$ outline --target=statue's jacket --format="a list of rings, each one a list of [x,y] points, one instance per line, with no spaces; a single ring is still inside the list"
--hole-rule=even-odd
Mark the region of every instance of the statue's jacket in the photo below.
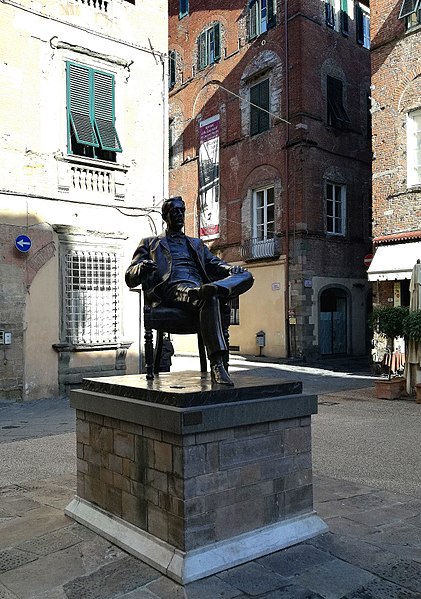
[[[148,305],[156,306],[161,303],[162,288],[168,280],[171,274],[172,264],[172,259],[165,232],[157,236],[145,238],[141,240],[133,256],[132,262],[126,272],[125,278],[127,285],[131,288],[141,285]],[[229,275],[231,266],[211,253],[201,239],[185,236],[202,277],[203,283],[207,283],[219,280]],[[156,270],[147,273],[142,272],[141,263],[145,260],[152,260],[156,265]]]

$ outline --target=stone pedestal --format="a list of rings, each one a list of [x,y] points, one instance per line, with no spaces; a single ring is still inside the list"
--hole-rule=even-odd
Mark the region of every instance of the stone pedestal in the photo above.
[[[71,392],[71,404],[77,411],[78,488],[76,497],[65,510],[67,514],[182,584],[193,581],[302,541],[327,530],[326,524],[313,512],[310,415],[317,411],[316,396],[302,395],[301,383],[254,377],[234,378],[235,388],[212,389],[209,378],[200,379],[198,373],[162,374],[152,382],[139,375],[85,380],[82,389]]]

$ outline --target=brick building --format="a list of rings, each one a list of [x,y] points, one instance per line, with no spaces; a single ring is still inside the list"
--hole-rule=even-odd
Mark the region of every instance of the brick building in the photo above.
[[[153,232],[154,202],[167,195],[166,117],[167,4],[154,0],[47,0],[41,3],[34,0],[3,0],[0,5],[1,87],[0,246],[0,399],[21,400],[56,397],[87,376],[136,372],[138,364],[138,297],[123,285],[123,275],[140,237]]]
[[[417,1],[373,0],[371,11],[372,95],[373,157],[373,218],[374,258],[368,272],[369,278],[373,283],[373,296],[376,303],[390,305],[409,305],[409,283],[413,266],[421,256],[421,4]]]
[[[232,310],[231,348],[251,354],[257,352],[256,332],[265,332],[264,354],[272,357],[301,356],[363,355],[367,350],[366,315],[370,301],[364,258],[370,249],[370,77],[368,1],[340,0],[231,0],[169,0],[170,103],[170,193],[182,195],[187,203],[189,233],[202,235],[214,251],[230,262],[245,263],[255,278],[255,285]]]

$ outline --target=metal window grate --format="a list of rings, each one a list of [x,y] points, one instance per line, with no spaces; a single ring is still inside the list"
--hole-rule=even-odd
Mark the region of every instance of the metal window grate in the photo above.
[[[120,328],[119,315],[119,270],[116,254],[97,251],[68,250],[65,257],[65,336],[67,341],[74,344],[112,343],[117,342]]]

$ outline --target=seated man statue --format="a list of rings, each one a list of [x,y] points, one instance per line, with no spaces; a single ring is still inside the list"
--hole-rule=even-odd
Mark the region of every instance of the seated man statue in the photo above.
[[[214,384],[233,385],[225,366],[228,362],[228,349],[225,342],[221,321],[221,302],[224,303],[250,289],[254,281],[252,276],[244,267],[230,265],[212,254],[202,240],[186,236],[183,232],[185,217],[185,204],[181,197],[174,197],[164,201],[162,208],[162,216],[167,225],[166,231],[157,236],[145,238],[140,243],[126,272],[126,282],[130,289],[141,284],[147,302],[153,306],[164,305],[198,312],[201,332],[211,366],[211,379]]]

